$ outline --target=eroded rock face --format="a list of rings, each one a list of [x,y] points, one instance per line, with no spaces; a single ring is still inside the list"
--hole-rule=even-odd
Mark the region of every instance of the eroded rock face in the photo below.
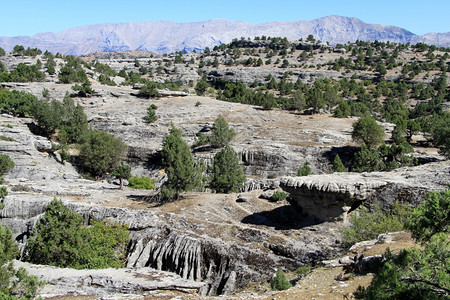
[[[450,164],[447,160],[439,163],[431,163],[415,167],[407,167],[388,172],[358,173],[338,173],[322,175],[316,175],[301,177],[285,177],[280,180],[280,187],[291,194],[293,202],[300,207],[304,212],[320,221],[345,220],[351,208],[355,208],[365,201],[369,200],[370,204],[378,203],[383,208],[388,208],[395,200],[415,206],[426,198],[427,191],[432,190],[440,191],[446,189],[450,183]]]
[[[127,267],[136,267],[149,266],[158,270],[170,271],[179,274],[182,278],[205,282],[204,286],[200,288],[199,293],[203,295],[225,294],[232,293],[235,289],[244,287],[248,284],[248,280],[259,281],[269,278],[273,272],[273,266],[284,265],[293,270],[299,263],[293,259],[253,250],[231,243],[208,237],[171,231],[167,228],[162,228],[146,233],[143,237],[133,238]]]

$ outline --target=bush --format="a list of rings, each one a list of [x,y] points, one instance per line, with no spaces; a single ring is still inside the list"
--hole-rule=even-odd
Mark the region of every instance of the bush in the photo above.
[[[306,161],[303,166],[299,167],[298,171],[297,172],[297,176],[307,176],[312,174],[312,171],[310,167],[310,162],[308,161]]]
[[[161,191],[162,198],[166,200],[178,199],[179,193],[192,190],[200,185],[202,181],[202,171],[200,167],[195,164],[192,154],[188,145],[182,138],[181,130],[178,129],[172,124],[169,134],[163,139],[162,160],[162,164],[164,167],[168,177],[166,184]]]
[[[311,271],[311,268],[307,266],[303,266],[298,268],[297,268],[295,272],[297,272],[295,273],[301,276],[305,275]]]
[[[80,146],[80,159],[82,168],[93,176],[99,178],[103,176],[118,166],[125,155],[126,150],[126,146],[121,139],[117,138],[112,135],[102,131],[96,130],[92,130],[86,136],[86,141]]]
[[[155,111],[154,105],[147,107],[147,115],[145,117],[145,122],[147,123],[151,123],[155,122],[158,118]]]
[[[155,187],[153,182],[149,177],[141,176],[143,177],[135,176],[131,178],[128,183],[128,187],[134,188],[136,189],[153,190]]]
[[[115,223],[110,225],[100,221],[93,221],[91,226],[85,226],[83,217],[79,214],[70,210],[59,200],[55,199],[46,207],[44,216],[38,221],[29,240],[24,250],[24,260],[38,264],[46,264],[61,267],[69,267],[78,269],[93,268],[122,267],[124,263],[126,244],[128,240],[128,230],[126,226]]]
[[[349,247],[358,242],[368,240],[374,239],[380,234],[388,232],[393,232],[403,230],[406,222],[407,215],[409,214],[410,210],[407,206],[402,206],[396,203],[393,206],[391,211],[383,211],[379,205],[375,205],[373,209],[369,211],[367,208],[363,207],[360,210],[358,215],[354,213],[350,216],[349,225],[340,228],[340,232],[342,236],[344,246]]]
[[[44,282],[39,281],[37,277],[29,275],[25,269],[21,267],[17,270],[14,269],[12,260],[18,256],[19,252],[17,246],[14,241],[11,231],[8,227],[5,227],[0,224],[0,299],[33,299],[36,297],[38,289],[44,285]]]
[[[347,170],[341,160],[338,154],[337,154],[334,159],[333,162],[333,169],[332,167],[333,172],[347,172]]]
[[[279,291],[286,290],[292,287],[292,285],[287,279],[285,274],[281,268],[278,268],[276,275],[272,280],[271,282],[271,286],[272,290],[277,290]]]
[[[275,191],[271,198],[271,200],[275,202],[285,200],[287,198],[287,194],[285,192],[278,190],[276,191]]]
[[[10,91],[6,89],[0,88],[0,110],[18,117],[30,116],[33,110],[34,102],[38,101],[37,97],[29,93],[14,90],[10,92]]]
[[[15,164],[10,158],[9,156],[4,154],[0,154],[0,176],[3,176],[13,168],[14,168]]]
[[[413,234],[415,238],[421,241],[425,241],[431,238],[435,233],[442,232],[448,232],[450,223],[450,188],[441,193],[437,192],[432,192],[428,194],[428,199],[416,207],[407,222],[407,227]]]

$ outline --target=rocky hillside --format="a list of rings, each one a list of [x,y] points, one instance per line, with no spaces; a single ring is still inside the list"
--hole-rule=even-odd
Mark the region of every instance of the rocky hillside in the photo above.
[[[72,210],[80,213],[85,220],[109,220],[128,225],[130,236],[127,249],[127,267],[120,270],[71,270],[16,262],[48,283],[40,292],[45,297],[72,295],[166,299],[173,295],[193,299],[203,296],[222,294],[238,299],[273,298],[275,294],[267,291],[267,283],[278,267],[292,272],[302,266],[315,267],[346,252],[339,229],[361,205],[368,207],[378,204],[387,211],[395,200],[413,207],[422,201],[430,190],[443,191],[450,183],[450,162],[434,145],[427,129],[405,129],[396,138],[394,130],[402,120],[432,123],[430,116],[445,115],[450,100],[447,79],[444,75],[450,63],[447,50],[423,45],[404,46],[399,44],[371,43],[346,44],[335,48],[314,40],[290,42],[279,39],[242,39],[201,53],[156,55],[143,52],[125,53],[97,53],[81,58],[47,55],[8,54],[0,57],[2,65],[0,97],[3,113],[0,117],[0,153],[8,155],[16,165],[4,178],[9,193],[0,212],[1,223],[10,227],[17,242],[23,247],[47,204],[56,197]],[[181,130],[196,160],[203,160],[207,166],[219,150],[199,143],[199,132],[208,135],[217,117],[222,115],[237,133],[230,145],[237,153],[247,180],[240,193],[222,194],[208,190],[185,193],[179,201],[158,204],[155,191],[138,190],[128,187],[120,190],[116,180],[108,176],[95,180],[87,179],[79,172],[77,144],[67,144],[64,149],[72,162],[64,160],[61,149],[61,130],[46,137],[39,135],[39,124],[29,116],[20,116],[13,103],[5,101],[12,91],[32,94],[45,104],[54,99],[61,102],[66,94],[84,109],[90,128],[105,131],[119,137],[128,147],[126,163],[132,167],[132,175],[151,177],[157,188],[167,179],[161,163],[161,147],[172,124]],[[404,167],[382,172],[333,172],[333,159],[339,154],[346,170],[353,170],[353,161],[360,145],[352,139],[352,124],[365,113],[373,113],[384,132],[385,152],[389,152],[400,138],[412,148],[406,157],[393,155],[398,161],[387,164]],[[276,295],[292,299],[317,296],[327,289],[331,299],[352,293],[359,283],[367,285],[369,280],[351,279],[354,284],[346,286],[336,268],[329,272],[318,268],[319,273],[311,273],[291,291]],[[147,108],[156,106],[157,121],[146,122]],[[297,177],[298,169],[310,162],[311,176]],[[77,68],[75,73],[85,75],[86,81],[63,77],[72,71],[67,68]],[[288,200],[273,201],[274,191],[289,193]],[[317,279],[321,280],[320,289],[312,289]],[[272,100],[268,106],[263,100]]]
[[[54,53],[58,52],[63,54],[78,55],[83,55],[95,52],[131,51],[136,50],[157,53],[171,53],[177,51],[184,51],[189,52],[202,50],[208,47],[212,48],[225,43],[230,43],[236,37],[252,38],[256,36],[286,37],[290,40],[304,39],[311,34],[317,39],[334,45],[340,43],[353,42],[357,40],[368,41],[387,41],[399,43],[415,43],[422,42],[446,47],[450,46],[450,33],[432,33],[420,36],[398,27],[363,23],[360,19],[337,16],[329,16],[309,21],[277,22],[258,24],[225,20],[212,20],[204,22],[186,23],[178,23],[166,21],[131,23],[115,23],[94,25],[72,28],[56,33],[40,33],[30,37],[0,37],[0,46],[9,52],[16,45],[22,45],[26,47],[46,49]]]

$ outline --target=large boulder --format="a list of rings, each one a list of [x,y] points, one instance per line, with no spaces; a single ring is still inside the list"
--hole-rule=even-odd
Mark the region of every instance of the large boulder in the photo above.
[[[369,200],[371,204],[377,203],[384,208],[388,208],[396,200],[415,206],[426,198],[427,191],[447,189],[450,183],[450,161],[437,162],[415,167],[407,167],[398,169],[391,172],[353,173],[339,173],[298,177],[283,177],[280,182],[280,187],[290,193],[293,203],[301,208],[304,212],[320,221],[328,221],[345,220],[349,212],[356,208],[363,202]]]

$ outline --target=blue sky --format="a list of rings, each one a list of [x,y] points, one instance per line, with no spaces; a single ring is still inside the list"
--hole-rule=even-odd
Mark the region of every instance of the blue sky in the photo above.
[[[245,21],[253,23],[262,23],[276,21],[310,20],[329,15],[338,15],[358,18],[367,23],[399,26],[417,34],[424,34],[430,32],[450,32],[450,0],[374,0],[370,1],[360,0],[258,0],[193,0],[189,1],[169,0],[162,1],[158,0],[108,0],[56,0],[24,0],[18,1],[0,0],[0,36],[33,35],[40,32],[56,32],[73,27],[94,24],[116,22],[148,21],[169,20],[177,22],[187,22],[204,21],[212,19],[224,19]]]

